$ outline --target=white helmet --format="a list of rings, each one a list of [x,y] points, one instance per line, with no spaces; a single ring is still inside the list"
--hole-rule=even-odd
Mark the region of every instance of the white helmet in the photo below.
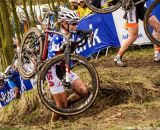
[[[64,7],[60,7],[60,11],[58,13],[58,20],[59,22],[66,21],[70,24],[71,23],[78,23],[80,21],[80,17],[73,11],[69,9]]]

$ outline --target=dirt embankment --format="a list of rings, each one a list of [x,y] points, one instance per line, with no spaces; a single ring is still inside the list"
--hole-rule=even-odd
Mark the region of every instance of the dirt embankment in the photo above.
[[[24,129],[51,129],[55,128],[60,129],[76,129],[80,128],[84,129],[118,129],[116,130],[125,129],[128,127],[133,127],[140,126],[147,127],[152,126],[156,127],[160,126],[160,105],[159,101],[160,93],[160,74],[159,63],[155,63],[153,60],[152,48],[147,49],[132,51],[128,52],[125,58],[128,64],[128,67],[124,68],[115,67],[117,66],[113,62],[114,55],[111,54],[107,57],[104,56],[92,61],[98,71],[100,79],[100,85],[101,89],[96,100],[92,106],[85,112],[79,115],[75,116],[69,117],[65,120],[61,120],[52,124],[49,124],[50,120],[50,112],[42,105],[35,89],[27,93],[23,94],[21,99],[13,102],[5,108],[0,110],[0,121],[3,126],[17,127],[21,127]]]

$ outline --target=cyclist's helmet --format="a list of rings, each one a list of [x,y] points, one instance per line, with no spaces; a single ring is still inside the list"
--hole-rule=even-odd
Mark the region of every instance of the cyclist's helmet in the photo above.
[[[64,7],[60,7],[60,11],[58,13],[58,21],[61,22],[65,21],[69,23],[70,24],[74,23],[78,23],[80,21],[80,17],[73,11],[69,9]]]

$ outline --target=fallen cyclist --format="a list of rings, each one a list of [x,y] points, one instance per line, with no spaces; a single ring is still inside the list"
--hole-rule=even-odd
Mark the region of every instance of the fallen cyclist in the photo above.
[[[8,83],[8,84],[11,90],[12,88],[13,90],[15,95],[13,96],[17,99],[20,98],[20,89],[21,85],[20,78],[17,67],[17,62],[16,60],[13,64],[13,65],[8,66],[5,71],[0,73],[0,78],[3,78],[8,77],[6,78]]]

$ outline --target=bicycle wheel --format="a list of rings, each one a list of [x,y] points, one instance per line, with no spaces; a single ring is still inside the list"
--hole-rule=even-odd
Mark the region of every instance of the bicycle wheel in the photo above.
[[[160,21],[160,12],[159,14],[160,6],[160,1],[158,0],[156,0],[156,2],[155,0],[147,10],[144,17],[144,29],[148,37],[153,43],[153,44],[160,45],[160,31],[160,27],[158,28],[157,28],[159,31],[158,31],[159,33],[155,34],[155,32],[153,28],[150,24],[149,22],[149,18],[152,16],[156,16],[154,17],[158,18],[156,19]]]
[[[36,67],[38,66],[38,62],[40,62],[40,58],[42,54],[42,37],[40,37],[41,35],[40,31],[36,28],[34,27],[30,29],[25,35],[22,40],[21,48],[19,54],[18,59],[19,63],[19,67],[18,67],[20,75],[25,79],[29,79],[34,75],[36,71]]]
[[[94,67],[84,58],[80,56],[75,54],[71,54],[70,61],[72,65],[70,66],[71,70],[71,72],[76,73],[76,74],[83,82],[87,88],[88,90],[88,95],[82,98],[81,98],[77,101],[67,106],[67,108],[60,108],[56,106],[51,94],[49,88],[47,84],[48,81],[46,81],[46,75],[51,69],[51,67],[55,65],[60,63],[60,62],[64,61],[64,54],[63,54],[55,57],[48,61],[42,68],[40,73],[39,73],[37,86],[39,95],[41,99],[43,104],[49,109],[52,111],[53,111],[62,115],[74,115],[79,114],[83,112],[92,105],[93,102],[96,98],[98,93],[99,87],[99,80],[98,75]],[[65,68],[63,68],[62,66],[58,69],[57,73],[58,71],[59,78],[63,84],[63,78],[65,74]],[[68,97],[69,97],[74,94],[74,90],[73,92],[71,85],[70,87],[64,87],[65,91],[68,95]]]
[[[87,6],[93,11],[99,13],[110,13],[116,10],[121,7],[121,0],[114,0],[110,2],[110,0],[84,0]]]

